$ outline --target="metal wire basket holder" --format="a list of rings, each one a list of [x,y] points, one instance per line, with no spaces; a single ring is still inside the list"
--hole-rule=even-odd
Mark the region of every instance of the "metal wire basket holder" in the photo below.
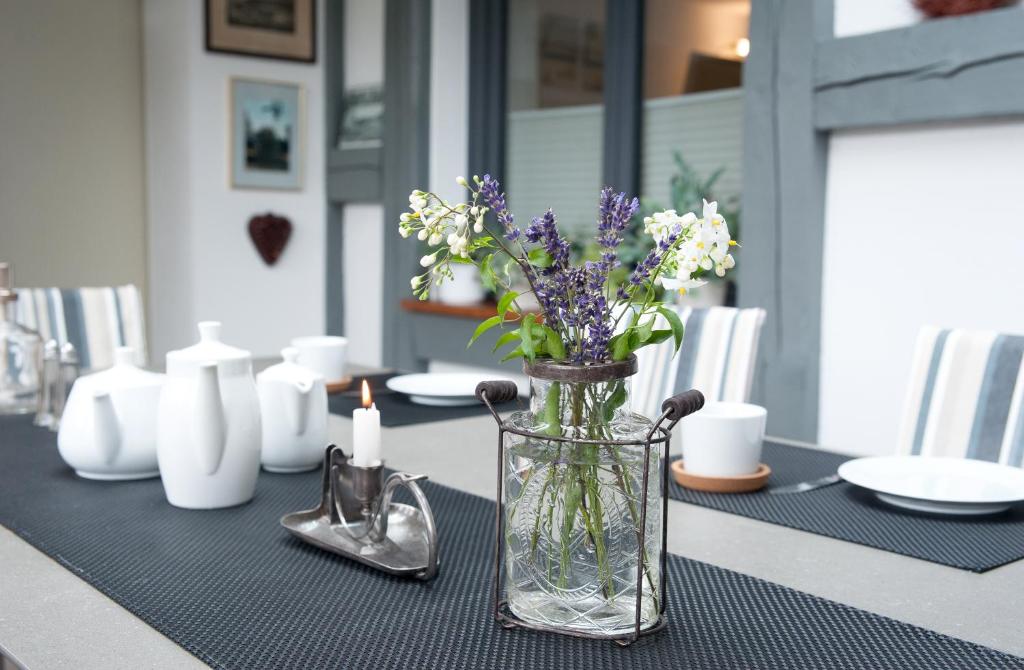
[[[524,430],[511,425],[500,417],[495,405],[516,399],[518,392],[516,384],[510,381],[486,381],[476,387],[476,397],[487,406],[498,425],[497,504],[496,505],[493,578],[493,616],[505,628],[518,627],[590,639],[611,640],[622,646],[628,646],[642,637],[659,631],[665,627],[666,590],[667,504],[668,500],[669,450],[672,429],[679,420],[703,407],[705,397],[697,390],[685,391],[663,401],[661,414],[655,421],[643,440],[597,440],[565,437]],[[642,627],[643,580],[646,567],[644,548],[649,495],[643,494],[637,531],[638,548],[636,601],[634,626],[629,633],[605,634],[557,627],[525,621],[513,613],[504,594],[502,575],[504,555],[505,494],[504,487],[504,449],[506,433],[553,442],[584,443],[614,446],[640,446],[644,448],[642,490],[648,492],[652,446],[664,445],[661,464],[660,493],[662,508],[662,529],[659,562],[660,579],[659,584],[658,618],[651,626]]]

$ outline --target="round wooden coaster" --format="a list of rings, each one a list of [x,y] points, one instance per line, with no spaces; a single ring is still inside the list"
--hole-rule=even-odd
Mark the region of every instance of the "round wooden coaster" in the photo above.
[[[751,474],[734,477],[718,477],[704,476],[691,473],[685,470],[682,459],[672,462],[671,470],[675,480],[680,486],[699,491],[718,493],[739,493],[756,491],[762,488],[766,483],[771,473],[771,468],[764,463],[760,464],[758,470]]]
[[[348,389],[352,383],[352,376],[348,376],[340,380],[326,383],[326,390],[328,394],[334,394],[342,392]]]

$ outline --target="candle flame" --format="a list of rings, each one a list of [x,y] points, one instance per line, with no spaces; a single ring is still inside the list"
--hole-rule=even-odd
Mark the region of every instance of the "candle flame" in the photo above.
[[[362,382],[361,392],[362,398],[362,408],[370,408],[372,404],[372,398],[368,382],[365,378]]]

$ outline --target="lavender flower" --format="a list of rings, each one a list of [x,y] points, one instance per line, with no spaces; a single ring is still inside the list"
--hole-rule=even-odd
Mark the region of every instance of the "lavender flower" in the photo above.
[[[570,246],[568,242],[558,233],[556,218],[552,210],[548,209],[543,216],[534,218],[525,232],[525,237],[529,242],[542,244],[545,250],[552,260],[551,266],[542,270],[542,274],[549,275],[564,271],[568,267]]]
[[[505,230],[505,239],[515,242],[520,236],[520,230],[515,227],[513,214],[508,210],[504,193],[499,182],[488,174],[485,174],[480,187],[480,194],[484,202],[495,214],[499,222]]]
[[[667,251],[675,244],[682,232],[682,228],[677,225],[670,232],[666,237],[659,241],[656,247],[651,250],[648,254],[638,265],[632,274],[629,281],[634,286],[638,286],[650,278],[652,272],[659,267]]]

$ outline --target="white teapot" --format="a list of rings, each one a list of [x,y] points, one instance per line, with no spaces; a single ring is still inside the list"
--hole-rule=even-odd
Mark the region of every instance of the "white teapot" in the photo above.
[[[84,478],[103,480],[130,480],[158,476],[156,438],[157,406],[165,375],[142,370],[134,365],[135,350],[129,347],[120,347],[115,350],[113,368],[78,378],[72,387],[60,424],[58,435],[58,449],[63,460]]]
[[[327,441],[327,424],[328,406],[325,380],[321,375],[297,364],[298,350],[290,347],[281,351],[283,362],[268,368],[256,376],[262,419],[262,465],[267,471],[279,473],[303,472],[317,468],[321,464]]]
[[[166,357],[167,379],[160,397],[158,416],[157,449],[160,472],[168,502],[177,507],[203,509],[228,507],[248,502],[253,497],[260,464],[261,432],[259,403],[252,373],[251,354],[247,351],[220,342],[220,322],[199,322],[200,341],[193,346],[168,353]]]

